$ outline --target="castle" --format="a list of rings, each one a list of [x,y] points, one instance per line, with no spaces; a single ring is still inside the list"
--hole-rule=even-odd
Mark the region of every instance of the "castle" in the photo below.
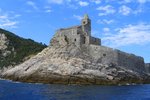
[[[53,46],[56,45],[63,45],[74,44],[79,48],[86,47],[86,51],[85,48],[84,49],[85,53],[86,52],[92,57],[93,61],[100,63],[105,64],[112,66],[116,65],[117,66],[118,66],[132,70],[140,72],[145,72],[145,65],[144,60],[142,57],[120,51],[120,50],[115,49],[104,46],[101,45],[101,40],[97,38],[91,36],[91,21],[88,16],[89,15],[85,15],[81,22],[81,24],[80,26],[76,26],[68,28],[62,29],[57,30],[57,31],[54,37],[51,41],[51,44],[49,44]]]
[[[81,46],[83,44],[90,45],[88,44],[101,45],[100,40],[101,39],[96,38],[91,36],[91,21],[88,16],[89,15],[85,15],[84,18],[83,18],[80,26],[76,26],[64,29],[59,29],[57,32],[57,34],[61,37],[62,35],[62,37],[64,36],[68,43],[75,43],[77,47],[78,46]]]

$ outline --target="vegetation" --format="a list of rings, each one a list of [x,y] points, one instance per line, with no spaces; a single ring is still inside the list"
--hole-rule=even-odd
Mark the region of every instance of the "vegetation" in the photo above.
[[[41,44],[43,43],[38,43],[30,39],[25,39],[18,36],[8,31],[1,29],[0,30],[0,34],[5,34],[7,38],[9,41],[9,46],[8,44],[7,50],[11,51],[11,54],[10,54],[5,57],[2,56],[2,52],[0,49],[0,68],[5,67],[12,65],[16,65],[24,61],[25,58],[30,56],[33,55],[34,55],[43,50],[46,46],[46,45]]]

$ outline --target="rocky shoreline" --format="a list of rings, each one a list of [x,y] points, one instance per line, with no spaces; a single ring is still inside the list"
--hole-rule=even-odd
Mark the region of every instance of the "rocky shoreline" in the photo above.
[[[51,84],[66,84],[66,85],[70,84],[85,85],[127,85],[132,84],[130,85],[135,84],[150,84],[150,80],[149,78],[145,79],[134,78],[128,77],[122,79],[116,80],[111,80],[99,78],[93,77],[95,78],[88,78],[85,76],[82,77],[78,76],[68,76],[54,75],[54,74],[50,76],[52,77],[46,77],[36,76],[38,75],[34,76],[33,74],[33,76],[21,78],[12,76],[5,76],[0,78],[5,79],[6,79],[14,81],[24,82],[31,83],[36,83]]]

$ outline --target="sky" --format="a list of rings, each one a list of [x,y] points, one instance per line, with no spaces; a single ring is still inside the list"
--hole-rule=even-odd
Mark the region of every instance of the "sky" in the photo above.
[[[88,14],[92,22],[92,36],[99,37],[102,41],[102,45],[107,46],[121,50],[125,52],[132,53],[136,55],[144,57],[146,63],[150,62],[150,0],[1,0],[0,5],[0,28],[2,28],[15,33],[17,35],[26,38],[30,38],[37,42],[41,42],[48,45],[50,40],[54,35],[56,30],[60,28],[65,28],[76,25],[80,25],[84,14]]]

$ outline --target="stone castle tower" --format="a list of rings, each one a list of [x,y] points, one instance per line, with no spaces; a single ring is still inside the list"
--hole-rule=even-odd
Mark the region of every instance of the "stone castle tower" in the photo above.
[[[91,21],[88,16],[87,14],[83,16],[85,17],[82,19],[82,24],[81,22],[82,27],[82,31],[83,31],[85,35],[90,36],[91,36]]]
[[[97,45],[101,45],[101,43],[100,39],[96,38],[91,36],[91,21],[87,14],[85,15],[84,16],[81,22],[81,25],[75,26],[69,28],[61,29],[57,30],[56,35],[55,33],[55,37],[57,37],[57,43],[58,41],[60,45],[72,44],[73,42],[76,46],[80,47],[82,45],[91,45],[89,44]],[[52,39],[52,43],[56,43],[53,41]],[[59,37],[61,38],[58,38]]]

